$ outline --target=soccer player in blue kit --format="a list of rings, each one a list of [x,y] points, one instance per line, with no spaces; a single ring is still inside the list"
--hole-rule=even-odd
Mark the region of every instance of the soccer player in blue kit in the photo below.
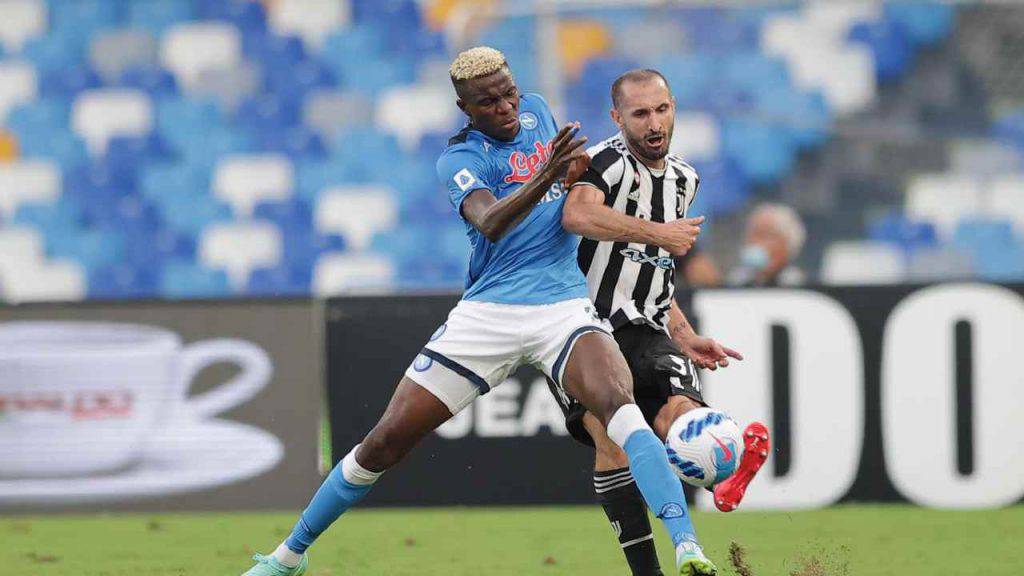
[[[429,433],[508,377],[520,365],[533,364],[554,381],[557,394],[574,396],[605,426],[609,437],[627,453],[631,472],[647,504],[663,522],[675,546],[680,575],[715,575],[715,567],[704,555],[689,517],[681,483],[672,471],[664,447],[633,400],[631,374],[617,345],[598,319],[577,261],[578,238],[565,230],[561,222],[566,187],[583,173],[589,160],[583,147],[587,139],[575,137],[579,124],[558,127],[545,101],[537,94],[520,94],[504,56],[494,48],[478,47],[462,52],[449,67],[460,109],[470,118],[466,127],[451,139],[437,163],[437,172],[465,226],[472,249],[464,296],[406,371],[379,423],[334,468],[297,521],[291,535],[269,556],[257,555],[248,576],[295,576],[305,573],[308,547],[344,512],[361,500],[380,477]]]

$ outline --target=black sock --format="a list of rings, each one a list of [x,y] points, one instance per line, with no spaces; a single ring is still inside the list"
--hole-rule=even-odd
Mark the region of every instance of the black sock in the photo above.
[[[628,468],[619,469],[594,473],[595,493],[615,531],[628,563],[634,576],[663,576],[657,556],[652,532],[645,502]]]

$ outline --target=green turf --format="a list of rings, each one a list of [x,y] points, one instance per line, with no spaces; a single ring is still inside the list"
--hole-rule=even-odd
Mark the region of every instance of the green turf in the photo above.
[[[1024,507],[978,512],[933,511],[908,507],[846,506],[821,511],[782,513],[697,514],[696,524],[710,557],[729,575],[728,547],[733,540],[743,545],[753,576],[827,576],[1024,575]],[[385,510],[354,511],[328,532],[312,550],[310,576],[485,576],[556,575],[620,576],[629,573],[601,511],[595,507],[565,508]],[[253,551],[269,551],[288,533],[294,514],[208,514],[17,517],[0,517],[0,573],[5,576],[238,575],[247,568]],[[671,549],[664,537],[658,541],[665,568],[671,566]]]

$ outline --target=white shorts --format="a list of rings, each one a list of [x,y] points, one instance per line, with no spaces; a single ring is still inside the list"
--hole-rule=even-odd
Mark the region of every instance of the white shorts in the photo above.
[[[581,298],[545,305],[514,305],[461,300],[450,313],[446,323],[437,329],[421,352],[406,371],[405,375],[438,397],[454,415],[470,404],[478,396],[486,393],[503,382],[521,365],[530,364],[542,371],[555,383],[558,393],[564,394],[561,381],[567,360],[578,338],[588,332],[600,332],[610,336],[611,329],[597,317],[593,304],[589,299]]]

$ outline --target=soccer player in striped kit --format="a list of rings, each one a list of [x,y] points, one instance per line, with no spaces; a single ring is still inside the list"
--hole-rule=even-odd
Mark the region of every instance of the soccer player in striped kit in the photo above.
[[[729,365],[729,359],[743,360],[741,354],[695,332],[674,299],[674,258],[691,250],[704,217],[687,218],[687,210],[697,194],[700,179],[694,169],[677,156],[669,153],[675,115],[675,103],[666,79],[655,70],[633,70],[622,75],[612,86],[612,117],[621,132],[589,149],[590,166],[571,189],[563,211],[563,226],[583,237],[577,257],[599,316],[611,324],[613,334],[633,374],[635,400],[652,427],[663,440],[671,424],[683,413],[705,405],[695,365],[712,370]],[[594,490],[614,528],[634,576],[661,576],[647,513],[622,451],[610,440],[600,422],[572,397],[559,396],[570,433],[579,441],[595,446]],[[753,422],[744,432],[745,452],[738,471],[714,488],[716,506],[725,512],[736,509],[749,483],[766,459],[769,440],[766,426]]]

